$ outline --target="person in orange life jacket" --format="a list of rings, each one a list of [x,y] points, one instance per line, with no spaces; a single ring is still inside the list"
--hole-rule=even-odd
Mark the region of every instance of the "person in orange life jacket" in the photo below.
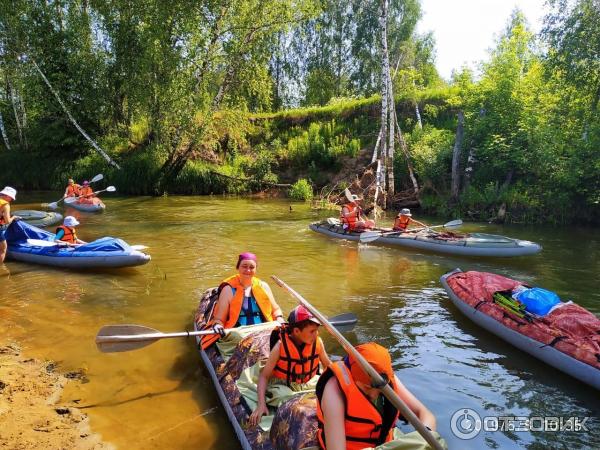
[[[396,218],[394,222],[393,231],[399,231],[403,232],[407,230],[409,225],[410,224],[414,223],[423,227],[427,227],[428,226],[412,218],[412,215],[409,208],[403,208],[399,213]]]
[[[79,223],[75,217],[71,216],[66,216],[64,220],[63,225],[58,227],[56,230],[55,241],[62,242],[66,242],[68,245],[85,244],[86,242],[79,239],[78,238],[75,231],[75,227],[79,225]]]
[[[85,180],[83,184],[80,189],[79,194],[80,197],[79,202],[84,203],[93,203],[94,192],[93,191],[89,184],[89,181]]]
[[[63,196],[63,200],[64,199],[68,197],[76,197],[80,195],[80,189],[81,187],[77,184],[75,183],[73,179],[69,179],[68,181],[68,185],[65,190],[65,192]]]
[[[10,202],[15,201],[17,192],[13,187],[6,186],[0,193],[0,264],[3,263],[6,255],[7,247],[5,232],[13,221],[21,219],[19,216],[11,216],[10,211]]]
[[[358,450],[375,447],[393,439],[393,428],[399,416],[397,409],[382,395],[380,389],[373,387],[371,379],[354,358],[350,354],[342,361],[334,362],[321,376],[316,387],[317,401],[317,416],[319,427],[317,436],[320,448],[328,450]],[[436,428],[436,418],[399,380],[393,372],[390,354],[386,349],[375,343],[367,343],[354,347],[388,383],[425,426],[434,432]]]
[[[345,196],[349,202],[342,207],[341,215],[341,219],[344,229],[348,229],[350,231],[372,229],[375,227],[375,222],[363,216],[363,211],[359,204],[363,200],[354,194],[350,194]]]
[[[256,426],[263,415],[268,413],[265,397],[268,382],[273,376],[276,383],[284,383],[293,390],[296,386],[306,383],[319,373],[319,361],[325,368],[332,364],[325,350],[321,339],[318,335],[319,322],[304,306],[300,305],[293,309],[288,318],[288,324],[275,331],[279,331],[279,340],[272,348],[265,366],[260,373],[258,384],[258,403],[248,422],[250,426]]]
[[[213,330],[218,336],[206,336],[202,338],[202,345],[205,349],[225,334],[224,329],[247,325],[259,324],[265,322],[277,320],[281,323],[285,322],[281,309],[275,300],[269,285],[256,277],[257,263],[257,257],[252,253],[247,252],[239,255],[237,264],[238,274],[223,280],[220,286],[220,291],[211,321]]]

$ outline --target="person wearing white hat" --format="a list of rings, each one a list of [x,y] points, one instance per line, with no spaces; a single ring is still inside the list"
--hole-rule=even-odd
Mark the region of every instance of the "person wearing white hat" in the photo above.
[[[13,188],[7,185],[0,193],[0,264],[3,263],[6,255],[7,247],[5,232],[13,221],[20,218],[17,216],[11,216],[10,211],[10,202],[15,201],[17,191]]]
[[[393,231],[398,231],[402,232],[406,231],[409,225],[410,224],[414,223],[423,227],[427,227],[428,226],[412,218],[411,210],[407,208],[403,208],[396,217],[394,222]]]
[[[55,240],[59,242],[65,242],[69,245],[85,244],[86,242],[79,239],[78,238],[75,231],[75,227],[79,225],[79,223],[75,217],[71,216],[66,216],[62,225],[58,227],[57,226]]]
[[[375,222],[363,216],[363,211],[359,204],[362,199],[356,195],[350,193],[349,189],[345,189],[345,195],[348,203],[343,206],[342,209],[340,218],[343,224],[343,228],[349,231],[361,231],[375,228]]]

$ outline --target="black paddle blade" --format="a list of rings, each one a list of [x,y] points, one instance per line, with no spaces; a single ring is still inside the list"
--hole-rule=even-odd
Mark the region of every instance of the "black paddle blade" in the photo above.
[[[331,324],[341,332],[348,332],[352,330],[356,324],[358,320],[356,315],[352,313],[344,313],[339,315],[332,317],[328,319]]]

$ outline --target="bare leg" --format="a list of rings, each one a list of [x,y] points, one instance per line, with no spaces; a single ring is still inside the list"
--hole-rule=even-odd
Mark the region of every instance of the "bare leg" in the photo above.
[[[7,245],[6,241],[2,241],[1,243],[0,241],[0,263],[1,265],[4,261],[6,254],[7,249]]]

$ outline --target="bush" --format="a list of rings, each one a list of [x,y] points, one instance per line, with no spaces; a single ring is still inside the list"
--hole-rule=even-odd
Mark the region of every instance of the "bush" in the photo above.
[[[291,199],[298,201],[310,201],[313,197],[313,192],[312,187],[306,179],[300,179],[292,185],[289,191],[289,195]]]

